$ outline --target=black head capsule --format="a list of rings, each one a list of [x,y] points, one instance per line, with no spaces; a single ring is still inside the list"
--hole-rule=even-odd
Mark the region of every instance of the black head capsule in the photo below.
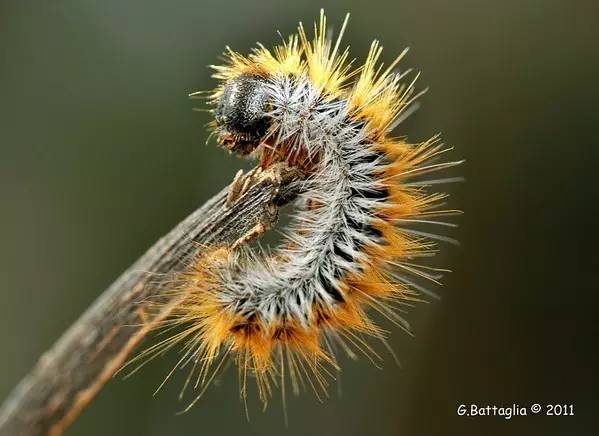
[[[229,150],[245,155],[253,152],[263,140],[269,129],[269,100],[267,90],[267,83],[265,79],[254,75],[241,75],[226,82],[222,94],[215,110],[215,116],[221,144]]]

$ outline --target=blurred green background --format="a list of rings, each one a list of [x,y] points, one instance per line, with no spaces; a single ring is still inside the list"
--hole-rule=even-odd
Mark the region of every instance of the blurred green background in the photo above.
[[[152,392],[173,363],[172,356],[154,363],[129,380],[113,379],[70,431],[71,435],[369,435],[597,435],[590,418],[597,405],[597,316],[599,264],[595,226],[597,221],[597,128],[599,124],[599,4],[595,1],[434,1],[374,0],[337,3],[305,1],[25,1],[1,1],[0,5],[0,396],[4,398],[41,355],[115,277],[176,223],[225,185],[243,163],[206,142],[208,114],[193,112],[187,93],[214,86],[208,69],[227,44],[244,53],[259,40],[268,46],[280,40],[275,31],[294,32],[298,20],[311,24],[322,5],[337,29],[346,10],[352,13],[346,40],[360,60],[375,36],[383,42],[387,62],[406,46],[413,48],[403,65],[423,70],[420,86],[431,86],[421,109],[399,129],[416,141],[441,132],[446,143],[456,146],[455,157],[469,160],[459,171],[468,182],[451,187],[452,205],[467,211],[455,233],[463,246],[446,248],[438,262],[455,270],[445,280],[441,301],[417,307],[410,315],[416,338],[395,331],[391,342],[403,362],[401,370],[388,361],[381,371],[364,360],[344,362],[341,397],[335,391],[323,405],[310,393],[288,400],[290,426],[286,429],[278,397],[263,414],[255,397],[250,403],[251,422],[246,422],[232,371],[185,416],[174,416],[185,405],[176,399],[183,375],[153,399]],[[459,404],[529,405],[533,403],[574,403],[575,417],[464,418],[455,415]]]

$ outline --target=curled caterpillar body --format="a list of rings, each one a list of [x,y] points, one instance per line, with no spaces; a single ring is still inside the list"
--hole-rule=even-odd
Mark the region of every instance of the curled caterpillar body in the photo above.
[[[427,221],[427,217],[453,213],[439,208],[443,194],[427,192],[423,183],[409,182],[414,177],[459,163],[430,163],[446,150],[436,139],[413,145],[391,136],[392,130],[415,98],[414,81],[404,84],[404,76],[393,71],[405,52],[385,70],[378,62],[382,47],[375,40],[363,66],[352,70],[348,49],[341,50],[340,43],[345,23],[335,42],[325,38],[326,24],[323,13],[313,39],[309,41],[302,26],[287,42],[271,51],[261,46],[247,57],[228,50],[228,64],[214,67],[220,83],[211,96],[215,116],[214,129],[221,145],[233,152],[257,158],[265,170],[281,164],[300,169],[306,176],[293,220],[283,243],[272,253],[254,252],[247,248],[211,247],[199,258],[178,289],[182,300],[173,310],[167,325],[183,326],[179,332],[163,341],[153,352],[182,341],[185,352],[178,365],[191,364],[190,378],[197,377],[196,386],[207,385],[226,359],[231,356],[238,364],[243,397],[249,373],[256,378],[262,401],[269,399],[273,384],[284,384],[288,376],[295,391],[305,378],[318,394],[326,393],[327,373],[338,368],[334,350],[340,348],[352,356],[355,350],[377,355],[364,338],[369,335],[384,342],[386,333],[370,319],[370,308],[407,330],[407,325],[397,312],[398,305],[419,299],[421,289],[409,276],[435,279],[413,262],[415,258],[432,255],[435,248],[430,236],[401,226],[404,222]]]

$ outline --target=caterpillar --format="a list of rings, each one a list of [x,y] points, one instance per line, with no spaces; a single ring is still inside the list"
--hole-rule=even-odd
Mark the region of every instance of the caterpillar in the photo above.
[[[198,400],[219,370],[230,360],[237,364],[242,398],[246,399],[248,378],[255,379],[260,399],[266,404],[277,385],[284,391],[287,379],[296,393],[302,384],[311,386],[317,396],[326,395],[327,386],[339,368],[337,354],[341,351],[353,358],[359,350],[374,360],[377,354],[367,337],[381,341],[387,347],[388,332],[374,322],[371,312],[377,312],[406,331],[410,327],[400,314],[401,306],[422,300],[426,289],[415,281],[418,277],[436,281],[436,277],[415,260],[435,254],[435,235],[411,229],[409,223],[445,224],[431,218],[459,213],[442,209],[446,194],[426,191],[432,184],[451,180],[417,181],[418,176],[457,165],[461,162],[433,162],[450,149],[443,146],[437,137],[414,145],[391,134],[421,94],[414,91],[417,75],[405,83],[410,72],[399,73],[395,69],[408,50],[404,50],[387,68],[379,60],[382,48],[375,39],[363,65],[354,69],[348,48],[340,47],[348,19],[347,15],[336,40],[328,37],[326,19],[322,10],[311,40],[300,22],[298,31],[272,50],[260,45],[246,56],[227,48],[223,65],[213,66],[218,85],[207,97],[215,120],[210,125],[221,146],[233,153],[259,160],[259,169],[248,175],[238,174],[230,192],[231,199],[242,195],[252,180],[282,165],[299,170],[304,177],[292,221],[281,244],[271,252],[250,249],[244,242],[255,234],[232,246],[206,247],[173,291],[181,297],[165,324],[180,329],[144,353],[149,356],[177,344],[183,345],[183,355],[175,367],[192,366],[182,391],[190,384],[201,390],[188,407]]]

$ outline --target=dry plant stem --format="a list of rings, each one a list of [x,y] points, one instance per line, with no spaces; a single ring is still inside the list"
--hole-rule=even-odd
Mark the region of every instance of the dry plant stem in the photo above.
[[[242,196],[230,205],[226,204],[228,188],[222,191],[193,213],[162,238],[112,284],[64,334],[51,349],[42,355],[34,369],[22,380],[5,401],[0,410],[0,436],[60,435],[77,417],[127,359],[135,348],[165,313],[149,321],[144,310],[144,301],[158,296],[160,283],[187,267],[193,258],[201,252],[203,246],[235,243],[258,225],[270,226],[276,221],[278,207],[293,198],[297,193],[298,183],[294,183],[296,175],[281,169],[276,177],[263,177]]]

